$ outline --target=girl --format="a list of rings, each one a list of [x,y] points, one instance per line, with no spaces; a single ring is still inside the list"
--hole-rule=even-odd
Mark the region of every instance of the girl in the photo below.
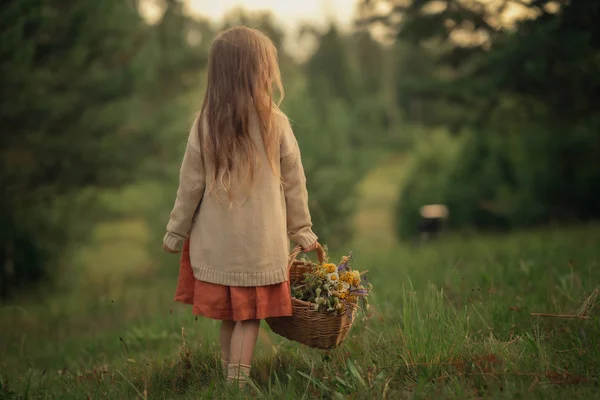
[[[220,331],[221,358],[229,381],[237,380],[242,387],[248,375],[261,319],[292,315],[292,309],[287,267],[290,238],[309,252],[317,247],[317,237],[312,231],[305,177],[297,142],[286,117],[272,101],[273,85],[283,95],[276,49],[270,40],[257,30],[237,26],[218,35],[211,48],[205,98],[200,112],[190,132],[180,172],[180,183],[163,244],[165,251],[176,253],[184,242],[175,300],[193,305],[194,314],[222,321]]]

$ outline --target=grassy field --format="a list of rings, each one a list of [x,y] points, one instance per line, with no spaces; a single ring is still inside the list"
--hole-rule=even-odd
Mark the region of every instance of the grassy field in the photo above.
[[[273,399],[325,398],[329,399],[510,398],[599,398],[600,330],[598,302],[583,303],[600,285],[600,225],[514,233],[509,236],[451,237],[419,247],[400,245],[394,240],[391,210],[403,170],[398,162],[392,162],[375,171],[363,182],[361,207],[356,220],[358,234],[354,243],[338,251],[354,250],[357,268],[370,270],[370,279],[374,286],[370,311],[359,316],[344,346],[327,354],[277,338],[263,325],[253,368],[254,385],[243,393],[226,387],[218,367],[217,323],[192,317],[190,309],[172,302],[177,265],[156,265],[156,254],[148,254],[148,228],[143,221],[132,220],[98,226],[93,244],[75,255],[61,291],[49,297],[31,298],[0,307],[0,399],[182,399],[251,397]],[[532,317],[535,312],[576,315],[580,318]]]

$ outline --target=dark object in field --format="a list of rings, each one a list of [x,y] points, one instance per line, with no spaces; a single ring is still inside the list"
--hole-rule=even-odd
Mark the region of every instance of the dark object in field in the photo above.
[[[448,217],[448,211],[447,207],[443,205],[434,204],[432,205],[426,205],[420,208],[420,212],[421,218],[419,226],[420,240],[421,241],[437,238],[443,226],[443,221]]]
[[[560,318],[571,319],[582,319],[586,320],[591,318],[590,313],[599,305],[597,299],[600,294],[600,289],[595,289],[590,295],[586,297],[576,314],[561,314],[539,313],[532,313],[529,315],[540,317]]]
[[[435,239],[441,229],[442,223],[442,218],[422,218],[420,223],[419,230],[421,239]]]

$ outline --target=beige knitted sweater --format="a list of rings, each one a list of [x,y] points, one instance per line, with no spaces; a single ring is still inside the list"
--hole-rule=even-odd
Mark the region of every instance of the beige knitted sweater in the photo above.
[[[172,249],[179,249],[185,239],[190,238],[190,256],[195,278],[207,282],[231,286],[260,286],[281,283],[288,279],[287,263],[290,246],[289,238],[306,248],[318,239],[312,231],[312,224],[307,202],[306,181],[298,145],[287,118],[278,112],[273,121],[280,136],[280,172],[283,182],[276,176],[268,162],[257,117],[251,115],[251,136],[258,150],[259,156],[252,186],[244,185],[240,177],[232,176],[231,187],[235,189],[232,203],[218,182],[209,192],[206,178],[212,176],[212,167],[203,164],[196,124],[191,129],[180,172],[180,181],[177,196],[164,239],[165,245]],[[204,131],[208,128],[205,122]]]

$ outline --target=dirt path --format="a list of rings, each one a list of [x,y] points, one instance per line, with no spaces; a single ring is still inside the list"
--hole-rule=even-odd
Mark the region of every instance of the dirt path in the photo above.
[[[358,190],[360,198],[357,212],[354,219],[355,229],[354,242],[361,246],[375,244],[379,247],[384,246],[393,246],[397,244],[395,229],[395,209],[398,198],[399,189],[405,176],[407,162],[405,157],[398,156],[387,159],[369,173],[359,185]]]

